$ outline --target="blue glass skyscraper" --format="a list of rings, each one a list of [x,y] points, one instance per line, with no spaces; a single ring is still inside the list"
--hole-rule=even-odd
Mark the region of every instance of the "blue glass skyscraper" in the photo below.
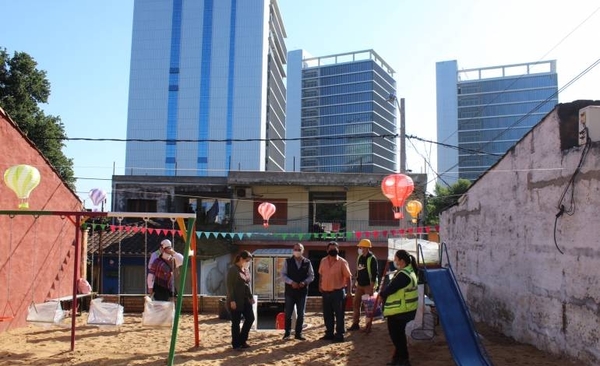
[[[438,173],[445,182],[451,184],[459,178],[474,180],[487,170],[551,110],[558,102],[558,85],[556,69],[556,60],[463,70],[458,69],[457,61],[445,61],[436,63],[437,111],[437,134],[438,142],[458,147],[458,149],[438,146]]]
[[[396,95],[396,83],[393,77],[394,71],[374,50],[369,50],[319,57],[308,57],[302,49],[288,53],[288,137],[302,137],[301,143],[288,142],[286,150],[286,171],[299,170],[306,172],[329,172],[342,173],[353,172],[376,173],[396,172],[397,164],[397,139],[390,136],[397,134],[396,105],[389,100],[391,95]]]
[[[134,10],[127,134],[126,156],[126,175],[154,175],[225,176],[231,170],[284,171],[285,103],[286,94],[284,82],[287,52],[284,41],[286,34],[276,0],[135,0]],[[157,142],[140,142],[135,139],[155,139]]]

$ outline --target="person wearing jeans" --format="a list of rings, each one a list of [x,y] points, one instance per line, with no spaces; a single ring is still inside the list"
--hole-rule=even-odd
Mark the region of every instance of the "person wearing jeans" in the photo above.
[[[285,329],[283,339],[288,339],[290,336],[293,310],[295,305],[297,312],[297,317],[295,329],[295,339],[300,340],[305,340],[302,334],[306,303],[308,292],[308,286],[314,279],[314,271],[311,262],[303,256],[304,248],[300,242],[294,245],[292,257],[286,259],[282,267],[281,276],[285,283]]]
[[[327,340],[331,340],[335,342],[343,342],[344,338],[345,328],[344,319],[346,288],[350,286],[352,276],[347,261],[339,256],[339,246],[337,242],[330,242],[327,246],[327,251],[328,255],[321,260],[319,268],[319,289],[322,295],[323,310],[323,314],[325,326],[325,335],[320,339]]]

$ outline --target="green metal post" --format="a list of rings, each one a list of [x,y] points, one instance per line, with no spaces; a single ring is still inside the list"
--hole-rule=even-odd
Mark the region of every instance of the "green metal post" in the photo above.
[[[187,230],[184,253],[184,258],[178,291],[177,299],[174,322],[173,326],[169,353],[167,365],[172,366],[174,361],[176,341],[177,339],[178,326],[183,300],[183,295],[188,266],[191,238],[192,235],[196,235],[193,230],[195,223],[195,218],[189,218],[187,226]]]

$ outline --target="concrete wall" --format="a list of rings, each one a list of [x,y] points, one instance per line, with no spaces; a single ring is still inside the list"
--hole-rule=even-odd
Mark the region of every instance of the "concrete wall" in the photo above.
[[[26,325],[27,306],[32,302],[42,302],[48,299],[72,294],[73,278],[75,227],[69,219],[56,216],[40,216],[35,220],[33,216],[19,215],[12,218],[7,215],[0,215],[0,227],[3,231],[0,240],[0,316],[16,315],[13,319],[0,322],[0,331],[14,328]],[[30,210],[59,211],[81,211],[82,205],[75,193],[67,187],[38,151],[21,133],[0,109],[0,169],[2,173],[12,165],[25,164],[35,166],[41,174],[41,182],[31,194],[29,200]],[[0,186],[0,210],[16,210],[18,205],[17,196],[2,182]]]
[[[557,205],[582,156],[582,149],[578,147],[560,150],[566,110],[571,109],[576,118],[577,108],[567,105],[559,106],[548,115],[489,171],[479,179],[459,201],[458,205],[444,212],[441,217],[441,237],[447,243],[453,268],[475,320],[485,322],[519,341],[531,344],[540,349],[593,364],[600,364],[600,288],[597,284],[600,277],[600,246],[598,242],[600,227],[596,222],[600,200],[600,145],[593,144],[575,182],[575,212],[570,216],[566,214],[557,220],[556,239],[562,254],[556,249],[553,237]],[[571,201],[569,191],[563,204],[569,209]]]

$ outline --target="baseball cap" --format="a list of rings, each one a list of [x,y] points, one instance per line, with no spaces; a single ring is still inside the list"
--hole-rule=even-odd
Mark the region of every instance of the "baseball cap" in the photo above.
[[[160,246],[161,244],[161,248],[171,248],[172,246],[172,244],[170,240],[166,239],[162,241],[161,240]]]

